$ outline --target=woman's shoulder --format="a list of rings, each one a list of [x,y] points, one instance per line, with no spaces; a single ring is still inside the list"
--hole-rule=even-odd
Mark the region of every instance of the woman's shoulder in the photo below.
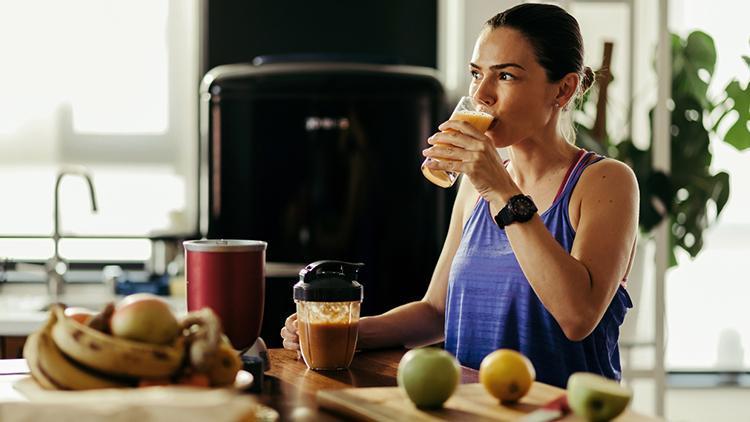
[[[594,157],[592,160],[586,171],[582,174],[581,178],[588,177],[589,178],[597,176],[604,179],[608,177],[618,179],[631,179],[635,182],[635,175],[632,169],[626,164],[616,159],[602,156],[594,156],[601,158],[597,161]]]
[[[612,158],[605,157],[591,164],[582,172],[575,192],[580,194],[593,193],[610,190],[616,190],[628,193],[637,193],[638,185],[636,177],[633,171],[629,166],[622,162]]]
[[[583,172],[570,198],[569,211],[570,222],[576,232],[582,215],[595,216],[604,216],[610,214],[607,218],[614,217],[619,213],[637,213],[639,197],[637,180],[632,170],[626,164],[614,159],[606,158],[590,164]],[[608,208],[609,204],[618,204],[616,208],[617,212],[603,214],[595,211]]]

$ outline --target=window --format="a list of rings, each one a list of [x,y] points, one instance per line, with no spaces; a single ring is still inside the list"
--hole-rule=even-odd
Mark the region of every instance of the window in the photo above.
[[[59,168],[69,164],[84,165],[93,177],[99,211],[92,214],[88,189],[82,178],[65,177],[60,186],[60,230],[70,235],[114,238],[106,249],[99,240],[70,239],[61,241],[61,255],[72,260],[100,260],[149,257],[148,243],[124,239],[160,234],[183,235],[195,232],[197,224],[197,95],[199,76],[198,49],[198,0],[134,0],[126,2],[107,0],[32,0],[0,3],[0,51],[4,65],[0,67],[0,84],[4,99],[0,104],[0,179],[3,187],[3,205],[0,209],[0,239],[0,255],[18,260],[45,259],[51,255],[50,236],[53,230],[53,204],[55,177]]]
[[[668,336],[666,364],[669,370],[750,370],[750,309],[747,305],[747,299],[750,295],[750,263],[747,258],[750,254],[750,189],[746,181],[750,179],[750,151],[739,152],[719,139],[711,139],[714,169],[726,171],[730,176],[730,197],[718,222],[706,232],[704,248],[693,262],[686,256],[679,257],[679,266],[668,273],[666,287]],[[750,31],[746,30],[745,19],[750,13],[750,3],[727,0],[706,3],[686,0],[672,0],[670,4],[671,30],[684,36],[692,30],[699,29],[713,36],[717,51],[717,66],[709,90],[715,92],[724,88],[730,79],[738,78],[745,84],[748,80],[748,68],[740,56],[750,54]],[[731,13],[715,14],[715,10],[731,10]]]

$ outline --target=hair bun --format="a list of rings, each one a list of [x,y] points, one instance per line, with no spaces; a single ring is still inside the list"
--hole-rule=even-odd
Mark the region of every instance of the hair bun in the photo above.
[[[584,66],[581,85],[581,90],[585,93],[593,84],[596,78],[595,72],[588,66]]]

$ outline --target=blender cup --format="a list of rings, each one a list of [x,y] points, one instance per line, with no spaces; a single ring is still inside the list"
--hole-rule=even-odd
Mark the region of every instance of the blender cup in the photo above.
[[[364,264],[335,261],[316,261],[300,271],[300,280],[294,287],[293,293],[297,311],[299,343],[303,358],[309,368],[315,370],[336,370],[348,368],[353,358],[357,340],[360,307],[363,297],[363,288],[357,281],[357,273]]]

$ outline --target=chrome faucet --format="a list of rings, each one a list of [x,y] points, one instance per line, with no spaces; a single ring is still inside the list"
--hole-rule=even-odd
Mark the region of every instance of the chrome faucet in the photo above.
[[[60,229],[59,202],[59,190],[61,181],[65,175],[75,175],[83,177],[87,182],[90,192],[92,211],[97,213],[96,197],[92,179],[87,170],[81,167],[69,167],[58,172],[56,179],[54,193],[54,205],[53,212],[54,220],[53,243],[54,243],[53,256],[47,261],[46,266],[48,292],[50,296],[56,298],[63,293],[64,287],[64,276],[67,271],[67,263],[59,256],[59,242],[61,238]]]

